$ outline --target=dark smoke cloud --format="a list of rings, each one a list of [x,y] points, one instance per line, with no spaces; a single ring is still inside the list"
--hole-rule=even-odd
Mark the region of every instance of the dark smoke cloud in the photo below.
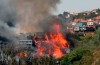
[[[14,42],[16,38],[15,39],[15,34],[14,29],[16,21],[17,21],[16,12],[14,8],[14,7],[11,6],[10,3],[11,0],[0,0],[0,35],[1,37],[5,37],[5,39],[9,39],[12,43]]]
[[[55,16],[48,16],[50,17],[46,17],[43,21],[42,19],[42,23],[41,21],[39,24],[41,28],[44,32],[55,32],[52,30],[53,24],[59,24],[61,27],[61,32],[66,32],[66,23],[61,21],[60,19]]]

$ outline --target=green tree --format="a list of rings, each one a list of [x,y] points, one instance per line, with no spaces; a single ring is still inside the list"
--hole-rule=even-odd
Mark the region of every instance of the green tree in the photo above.
[[[61,65],[82,65],[81,62],[82,58],[86,55],[91,55],[91,51],[87,49],[84,49],[80,48],[75,50],[74,50],[69,54],[64,57],[63,58],[61,62]]]

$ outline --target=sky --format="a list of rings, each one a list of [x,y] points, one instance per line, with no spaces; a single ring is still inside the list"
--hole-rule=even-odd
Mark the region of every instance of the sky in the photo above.
[[[98,8],[100,8],[100,0],[61,0],[61,3],[57,5],[57,12],[56,10],[55,14],[59,14],[65,12],[63,11],[70,12],[74,12],[78,13],[76,12],[88,11]]]

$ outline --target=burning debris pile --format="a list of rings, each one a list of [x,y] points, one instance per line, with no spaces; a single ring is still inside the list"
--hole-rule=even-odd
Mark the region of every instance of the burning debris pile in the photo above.
[[[47,29],[45,31],[44,36],[44,40],[43,37],[39,37],[41,38],[39,40],[35,40],[34,38],[37,47],[37,51],[35,55],[36,56],[40,57],[45,55],[50,56],[54,56],[56,58],[61,58],[64,54],[68,53],[69,45],[67,40],[66,39],[62,30],[63,26],[63,24],[60,24],[62,23],[56,20],[55,20],[50,23],[49,21],[50,24],[46,27]]]

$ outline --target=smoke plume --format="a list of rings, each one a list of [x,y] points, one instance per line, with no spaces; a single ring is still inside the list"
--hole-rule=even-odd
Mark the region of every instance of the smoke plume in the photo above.
[[[18,14],[20,18],[20,20],[19,18],[20,24],[18,25],[20,33],[21,32],[33,32],[31,33],[36,32],[38,32],[43,31],[40,26],[42,24],[38,24],[41,22],[47,22],[45,21],[41,21],[46,18],[47,18],[47,17],[52,15],[52,11],[57,9],[56,8],[57,3],[61,2],[59,1],[61,0],[18,0],[16,6],[17,6]]]
[[[14,29],[15,30],[14,28],[17,20],[16,10],[14,9],[15,8],[10,5],[11,0],[0,0],[0,35],[1,37],[5,37],[6,39],[10,39],[8,40],[13,42],[12,43],[16,40],[15,35]]]
[[[15,41],[16,39],[16,33],[25,33],[23,32],[27,33],[29,32],[31,33],[43,31],[43,28],[41,28],[41,24],[39,23],[43,22],[43,23],[47,21],[43,21],[44,19],[52,15],[52,11],[56,10],[56,5],[61,1],[59,0],[0,0],[0,36],[7,38],[7,39]],[[43,27],[45,24],[43,25],[42,23]]]

